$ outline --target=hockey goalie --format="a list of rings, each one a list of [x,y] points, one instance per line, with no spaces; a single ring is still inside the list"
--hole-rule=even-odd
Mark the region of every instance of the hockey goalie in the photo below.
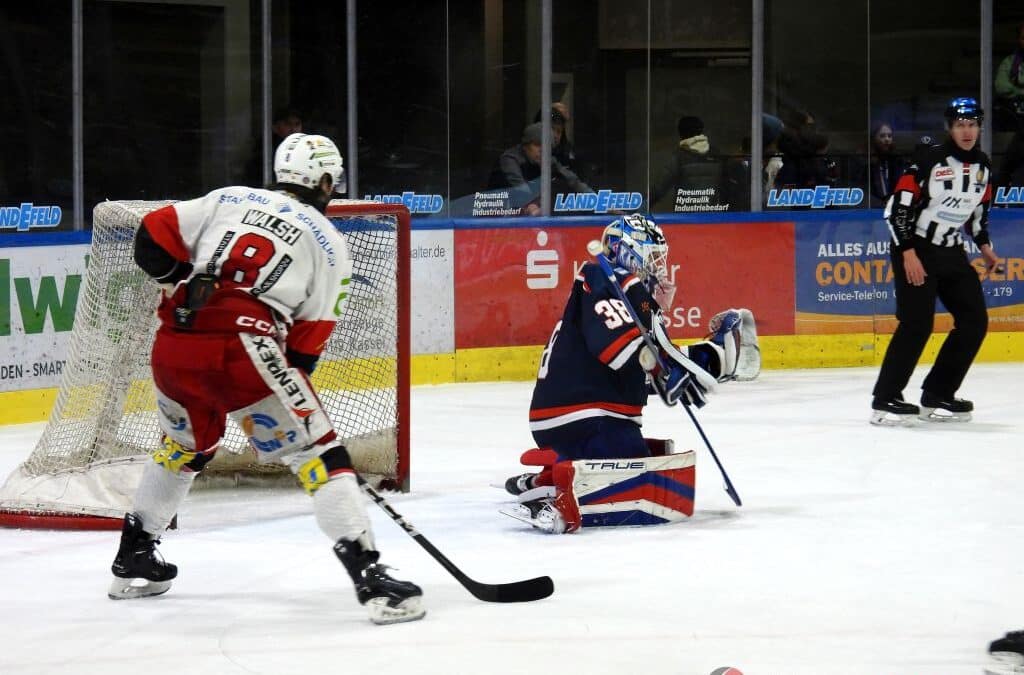
[[[538,447],[524,452],[520,461],[535,470],[507,479],[505,489],[519,500],[515,507],[501,512],[550,533],[574,532],[582,527],[659,524],[688,518],[694,510],[695,456],[692,451],[674,453],[672,440],[645,438],[641,432],[642,414],[650,393],[656,392],[666,405],[702,407],[719,382],[756,379],[761,367],[754,316],[748,309],[728,309],[711,318],[707,339],[679,348],[666,335],[663,313],[670,309],[675,290],[666,276],[668,247],[660,226],[638,213],[615,220],[602,233],[602,253],[613,265],[615,280],[645,328],[655,339],[658,355],[647,346],[631,312],[599,265],[591,261],[583,266],[575,280],[561,320],[557,322],[542,355],[530,408],[530,429]]]

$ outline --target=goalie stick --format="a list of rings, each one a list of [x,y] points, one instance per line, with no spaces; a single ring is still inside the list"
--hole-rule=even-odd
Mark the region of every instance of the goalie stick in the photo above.
[[[543,576],[516,582],[493,584],[481,583],[470,578],[445,556],[410,523],[393,508],[379,493],[357,474],[357,479],[361,489],[393,520],[418,543],[476,598],[486,602],[506,603],[535,601],[548,597],[555,591],[551,577]]]
[[[620,301],[624,304],[638,329],[647,348],[651,350],[657,361],[659,368],[664,372],[668,372],[667,366],[661,357],[659,348],[637,314],[618,282],[610,262],[604,254],[604,247],[599,241],[593,240],[587,244],[587,250],[609,280]],[[742,502],[728,475],[694,414],[687,405],[683,404],[684,408],[697,430],[718,468],[725,482],[725,490],[736,506],[742,506]],[[655,381],[655,386],[660,387],[659,383]]]

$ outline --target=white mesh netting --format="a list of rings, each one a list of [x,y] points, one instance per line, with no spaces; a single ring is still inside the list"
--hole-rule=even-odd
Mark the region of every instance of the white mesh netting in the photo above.
[[[133,237],[142,215],[168,202],[117,201],[100,203],[94,210],[92,242],[60,390],[48,424],[33,453],[0,487],[0,512],[36,514],[84,514],[120,518],[128,507],[143,464],[161,439],[148,358],[157,324],[155,311],[160,289],[132,262]],[[409,357],[399,329],[399,285],[406,282],[398,271],[409,253],[398,250],[409,241],[398,232],[409,223],[398,215],[402,210],[370,202],[335,201],[327,213],[346,238],[354,264],[350,298],[312,379],[359,471],[402,488],[407,477],[407,435],[398,431],[407,423],[402,361]],[[280,465],[258,465],[242,431],[231,420],[216,459],[200,474],[208,484],[265,482],[276,477],[292,485],[295,479]]]

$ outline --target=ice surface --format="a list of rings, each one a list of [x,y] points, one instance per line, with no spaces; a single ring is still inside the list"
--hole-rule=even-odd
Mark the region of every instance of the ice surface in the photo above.
[[[428,614],[424,621],[381,627],[370,624],[337,560],[312,519],[309,499],[299,490],[195,491],[180,513],[181,529],[167,534],[160,549],[181,571],[168,595],[118,603],[105,598],[117,534],[0,530],[0,673],[248,674],[315,673],[670,673],[702,675],[732,665],[746,674],[981,675],[987,643],[1007,630],[1024,628],[1024,426],[1019,412],[1024,366],[978,364],[959,394],[976,402],[975,420],[966,424],[924,424],[912,429],[871,427],[867,422],[875,369],[767,371],[755,382],[726,384],[697,415],[746,505],[737,510],[723,491],[720,476],[684,412],[651,401],[644,432],[698,451],[696,514],[689,522],[660,527],[594,530],[563,536],[546,536],[497,513],[507,495],[488,485],[520,471],[518,453],[533,445],[525,422],[531,383],[465,384],[413,389],[413,492],[389,497],[395,507],[471,577],[491,583],[547,574],[555,578],[556,592],[549,600],[519,605],[486,604],[474,599],[377,508],[368,503],[384,561],[424,587]],[[28,454],[43,425],[0,428],[0,477]],[[905,392],[914,400],[923,369]]]

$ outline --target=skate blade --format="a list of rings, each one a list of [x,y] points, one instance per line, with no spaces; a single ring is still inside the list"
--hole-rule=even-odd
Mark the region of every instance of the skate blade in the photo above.
[[[962,413],[954,413],[934,408],[928,408],[922,407],[918,417],[923,421],[932,422],[966,422],[970,421],[972,417],[970,412]]]
[[[384,597],[372,598],[365,603],[371,620],[374,624],[383,625],[419,620],[425,616],[426,612],[422,605],[421,596],[414,596],[404,600],[396,606],[388,605],[388,599]]]
[[[534,528],[550,534],[560,534],[565,532],[565,525],[561,518],[548,517],[546,518],[535,518],[531,516],[529,508],[521,505],[510,509],[499,509],[499,513],[529,525]]]
[[[529,525],[537,529],[543,529],[529,514],[528,509],[519,506],[509,509],[499,509],[499,513]]]
[[[1021,668],[1020,672],[1024,672],[1024,654],[1012,651],[990,652],[991,658],[994,662],[1003,667],[1008,666],[1012,666]]]
[[[872,415],[869,421],[873,425],[877,426],[900,427],[911,427],[916,426],[917,421],[917,417],[913,415],[899,415],[885,411],[873,411]]]
[[[984,667],[984,675],[1017,675],[1024,674],[1024,656],[1015,652],[993,652],[990,654],[993,661]]]
[[[108,590],[108,598],[115,600],[131,599],[159,595],[167,592],[173,584],[171,580],[159,582],[138,578],[123,578],[115,577]]]

